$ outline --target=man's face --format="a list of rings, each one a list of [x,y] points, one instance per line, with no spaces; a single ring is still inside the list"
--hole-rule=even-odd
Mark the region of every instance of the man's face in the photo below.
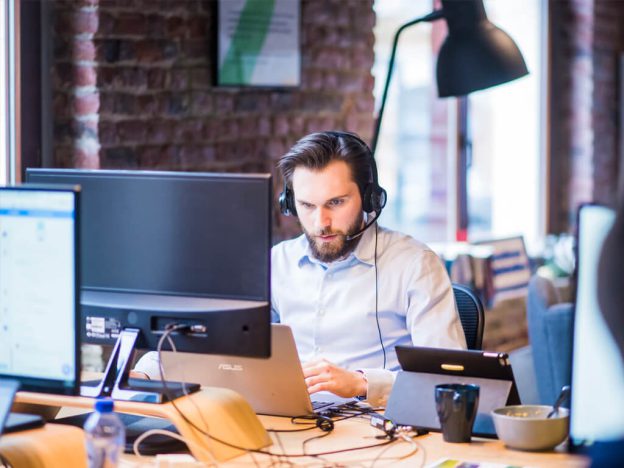
[[[344,161],[333,161],[322,170],[313,170],[303,167],[298,167],[293,171],[292,184],[298,217],[312,250],[313,255],[318,259],[325,262],[331,262],[342,258],[354,249],[358,242],[360,237],[349,241],[344,237],[357,231],[362,225],[363,220],[362,203],[358,187],[352,178],[349,166]]]

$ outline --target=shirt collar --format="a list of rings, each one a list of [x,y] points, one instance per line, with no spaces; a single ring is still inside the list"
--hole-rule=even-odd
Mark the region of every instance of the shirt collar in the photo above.
[[[375,231],[379,227],[375,224],[366,229],[362,235],[360,240],[355,249],[343,260],[340,262],[346,262],[354,259],[360,262],[373,266],[375,261],[375,251],[376,235]],[[310,246],[304,233],[300,238],[302,251],[298,261],[298,265],[300,268],[307,263],[313,263],[323,265],[327,268],[328,264],[321,262],[313,256]]]

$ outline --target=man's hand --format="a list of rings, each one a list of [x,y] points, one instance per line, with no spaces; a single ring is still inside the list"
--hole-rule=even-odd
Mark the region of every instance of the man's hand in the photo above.
[[[367,395],[367,382],[362,373],[354,371],[350,371],[343,368],[339,367],[325,359],[318,359],[302,364],[304,374],[309,393],[313,393],[321,391],[327,391],[344,398],[363,396]]]

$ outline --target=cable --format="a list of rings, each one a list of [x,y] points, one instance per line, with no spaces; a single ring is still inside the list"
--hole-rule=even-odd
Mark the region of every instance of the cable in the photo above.
[[[380,443],[348,448],[310,454],[277,454],[269,451],[244,447],[225,441],[210,434],[204,429],[199,427],[184,414],[175,402],[175,398],[172,398],[166,383],[164,372],[162,365],[162,345],[169,335],[174,332],[189,329],[188,325],[180,324],[172,324],[167,326],[163,335],[160,339],[158,346],[159,366],[160,376],[165,394],[169,399],[176,411],[185,422],[205,436],[212,440],[225,446],[250,453],[255,453],[278,457],[287,457],[298,458],[320,456],[362,450],[372,448],[385,446],[395,441],[391,440]]]
[[[387,368],[386,367],[387,360],[385,347],[383,341],[380,325],[379,319],[378,302],[378,279],[377,256],[378,230],[378,226],[376,223],[375,228],[375,235],[374,258],[375,282],[375,316],[379,339],[383,354],[383,369]]]

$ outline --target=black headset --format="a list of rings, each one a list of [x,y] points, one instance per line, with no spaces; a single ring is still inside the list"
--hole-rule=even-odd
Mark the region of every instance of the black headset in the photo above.
[[[386,190],[381,187],[378,182],[378,174],[375,160],[371,151],[367,144],[355,134],[349,132],[335,131],[322,132],[329,136],[350,140],[355,142],[365,149],[365,151],[369,158],[372,176],[372,182],[367,183],[360,195],[361,195],[363,211],[376,214],[375,218],[361,230],[348,237],[355,238],[362,234],[379,216],[387,201],[387,195]],[[283,190],[279,196],[279,204],[281,213],[287,216],[297,216],[293,190],[284,182]]]

